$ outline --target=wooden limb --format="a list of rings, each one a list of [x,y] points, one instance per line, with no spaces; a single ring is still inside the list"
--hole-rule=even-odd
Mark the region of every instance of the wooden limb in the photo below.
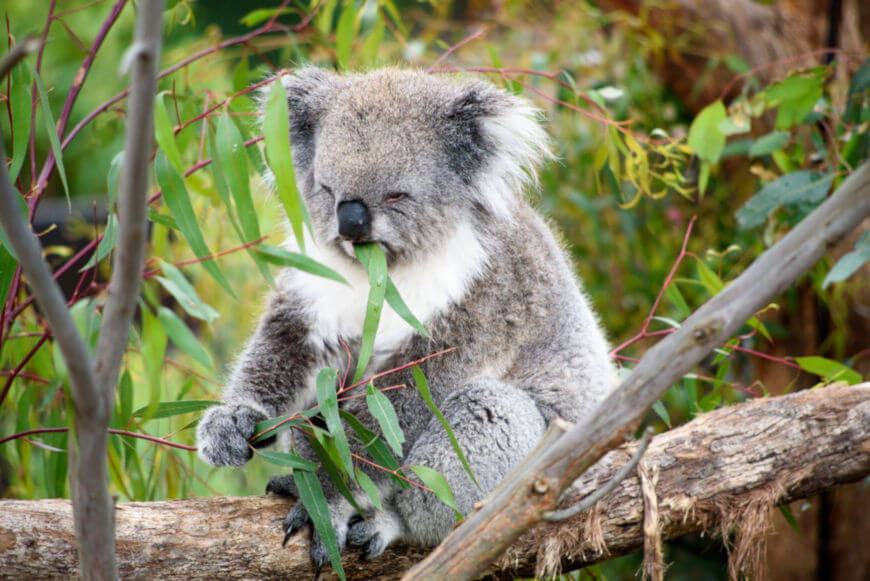
[[[870,474],[870,383],[859,386],[834,386],[774,398],[756,399],[699,416],[690,423],[653,438],[641,463],[645,470],[658,472],[655,488],[660,535],[665,539],[696,531],[721,532],[736,524],[735,558],[749,547],[759,548],[746,524],[759,522],[751,516],[768,513],[772,506],[809,496],[841,483],[853,481]],[[307,534],[292,536],[285,550],[281,548],[281,522],[292,501],[269,496],[241,498],[220,497],[158,502],[120,503],[116,508],[118,564],[122,578],[177,579],[312,579]],[[560,523],[543,523],[522,536],[485,575],[500,579],[577,567],[635,550],[642,546],[644,504],[639,476],[632,474],[588,513]],[[10,578],[70,578],[78,568],[69,500],[54,499],[30,501],[0,500],[0,571]],[[399,547],[370,562],[351,550],[343,555],[349,579],[395,578],[426,554],[423,549]],[[571,488],[569,497],[578,499],[610,480],[636,450],[636,441],[609,453]]]

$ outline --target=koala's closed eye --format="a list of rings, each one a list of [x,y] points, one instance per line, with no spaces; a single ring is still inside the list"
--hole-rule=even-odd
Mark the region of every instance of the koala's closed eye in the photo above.
[[[319,184],[322,191],[332,197],[334,197],[333,191],[327,186],[323,184]]]
[[[408,193],[400,192],[392,192],[384,195],[383,202],[386,204],[394,204],[409,197]]]

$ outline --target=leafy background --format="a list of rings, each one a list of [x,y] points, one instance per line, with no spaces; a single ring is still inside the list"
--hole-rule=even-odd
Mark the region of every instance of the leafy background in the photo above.
[[[612,338],[618,363],[628,369],[657,336],[667,333],[812,209],[868,154],[868,67],[844,57],[829,65],[797,71],[771,86],[761,86],[738,56],[722,58],[741,88],[736,100],[711,103],[694,116],[666,89],[650,63],[660,56],[661,41],[646,23],[584,3],[561,3],[547,9],[509,0],[483,30],[463,19],[462,2],[325,1],[292,3],[278,12],[275,3],[170,2],[166,12],[163,69],[222,42],[228,45],[164,77],[159,84],[154,188],[163,193],[151,206],[151,237],[139,320],[126,357],[113,416],[110,455],[112,490],[122,501],[261,492],[275,467],[258,456],[243,470],[211,469],[190,451],[138,437],[145,434],[185,446],[195,446],[193,425],[208,400],[218,400],[227,367],[258,319],[275,265],[300,264],[275,247],[288,235],[287,221],[300,222],[284,192],[271,193],[259,177],[267,162],[258,139],[257,109],[249,89],[283,68],[305,62],[350,69],[392,64],[482,75],[533,100],[544,112],[560,159],[542,170],[540,190],[530,198],[561,230],[584,285]],[[666,394],[647,418],[659,431],[684,422],[696,414],[755,395],[784,392],[823,381],[859,382],[869,366],[849,317],[866,286],[866,277],[852,276],[870,256],[870,240],[865,233],[835,266],[824,260],[796,286]],[[21,433],[69,425],[64,366],[35,308],[22,308],[29,293],[14,283],[15,263],[1,245],[0,296],[6,297],[0,354],[0,451],[2,495],[17,498],[67,497],[65,433]],[[53,265],[64,266],[85,245],[102,235],[95,259],[74,262],[62,279],[81,329],[93,349],[114,234],[111,215],[125,118],[121,101],[85,124],[61,155],[63,171],[52,172],[33,224]],[[104,29],[111,6],[105,2],[58,2],[39,64],[17,68],[4,89],[3,137],[20,190],[30,198],[45,157],[59,147],[49,139],[90,42]],[[119,57],[131,42],[134,10],[126,5],[96,54],[66,127],[71,128],[126,87],[118,73]],[[724,578],[722,546],[706,539],[688,538],[669,544],[670,578]],[[813,353],[782,351],[794,329],[789,325],[809,296],[825,315]],[[17,40],[44,31],[49,6],[5,5],[9,34]],[[631,556],[588,570],[588,574],[619,578],[632,576],[640,560]],[[766,382],[761,356],[779,368],[776,385]],[[838,86],[830,73],[838,67],[850,68],[849,86]],[[275,17],[278,26],[261,35],[255,32]],[[32,126],[34,151],[26,146]]]

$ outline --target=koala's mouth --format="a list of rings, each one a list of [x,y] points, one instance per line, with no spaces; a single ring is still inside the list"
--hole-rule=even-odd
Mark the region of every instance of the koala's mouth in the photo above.
[[[395,263],[396,254],[395,250],[391,244],[381,240],[367,240],[363,242],[354,242],[337,237],[334,242],[346,256],[353,261],[358,262],[354,248],[357,244],[378,244],[384,252],[388,265]]]

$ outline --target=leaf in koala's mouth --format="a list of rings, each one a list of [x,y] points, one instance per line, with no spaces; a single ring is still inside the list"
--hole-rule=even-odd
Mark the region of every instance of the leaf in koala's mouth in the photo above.
[[[370,291],[368,297],[357,368],[354,377],[354,382],[359,381],[363,374],[372,354],[374,341],[378,326],[385,296],[387,276],[387,268],[385,255],[377,243],[353,244],[353,249],[357,258],[369,274]]]

